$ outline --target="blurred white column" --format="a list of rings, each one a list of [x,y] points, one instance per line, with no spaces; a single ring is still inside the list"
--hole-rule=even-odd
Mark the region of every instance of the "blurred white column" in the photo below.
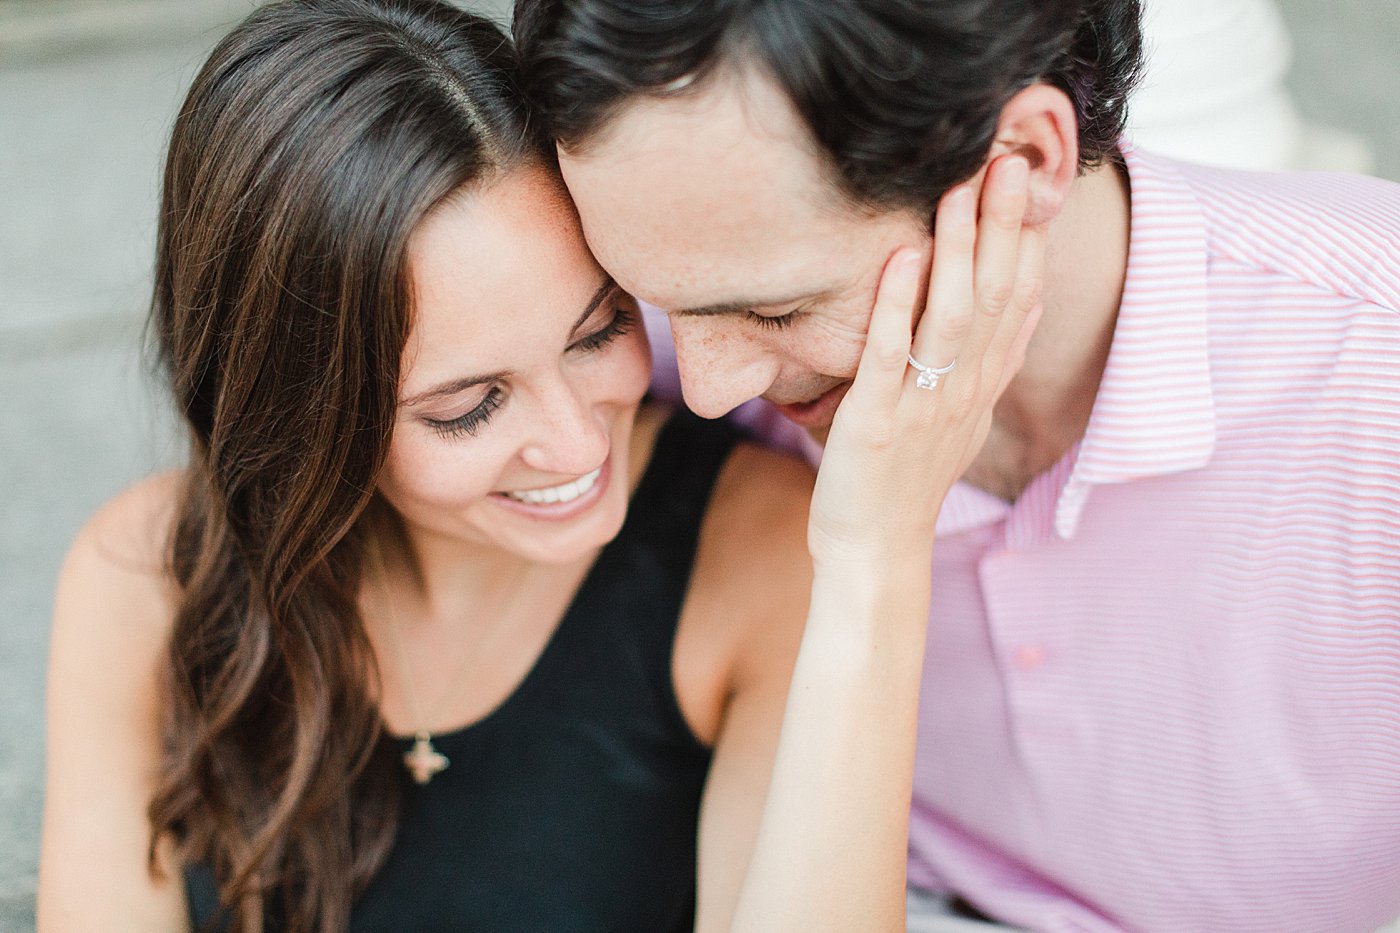
[[[1283,21],[1272,0],[1145,0],[1144,26],[1148,59],[1146,76],[1132,104],[1130,136],[1145,148],[1180,158],[1234,167],[1264,169],[1315,168],[1365,172],[1371,168],[1371,154],[1364,141],[1353,135],[1305,123],[1300,119],[1283,83],[1291,61],[1291,43]]]

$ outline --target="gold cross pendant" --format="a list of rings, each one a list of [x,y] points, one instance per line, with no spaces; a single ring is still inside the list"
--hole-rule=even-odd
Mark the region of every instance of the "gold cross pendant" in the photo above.
[[[404,762],[416,782],[421,785],[428,783],[434,775],[446,769],[450,763],[448,758],[436,751],[431,742],[431,735],[426,732],[418,732],[411,750],[404,755]]]

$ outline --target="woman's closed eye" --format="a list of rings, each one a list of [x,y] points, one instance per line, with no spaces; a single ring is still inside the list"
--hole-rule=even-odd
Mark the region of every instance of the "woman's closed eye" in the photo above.
[[[637,324],[640,313],[631,298],[624,298],[616,305],[613,317],[607,324],[571,344],[569,348],[572,351],[591,352],[603,349],[617,339],[630,332]]]
[[[481,402],[463,415],[448,419],[422,417],[423,422],[431,429],[444,438],[455,439],[475,435],[490,422],[492,418],[505,402],[507,393],[498,385],[491,388]],[[616,306],[612,318],[603,326],[579,339],[569,346],[567,350],[587,353],[602,350],[635,327],[641,314],[630,299],[625,299]]]
[[[463,415],[450,419],[423,418],[424,422],[433,430],[441,436],[454,439],[466,436],[473,436],[490,421],[492,417],[505,401],[504,391],[498,386],[493,386],[479,404]]]

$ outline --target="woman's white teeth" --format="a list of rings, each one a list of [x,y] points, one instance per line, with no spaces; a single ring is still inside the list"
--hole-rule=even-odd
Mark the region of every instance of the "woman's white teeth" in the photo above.
[[[601,467],[572,482],[555,487],[506,493],[511,498],[525,503],[536,504],[565,503],[578,498],[594,487],[602,472]]]

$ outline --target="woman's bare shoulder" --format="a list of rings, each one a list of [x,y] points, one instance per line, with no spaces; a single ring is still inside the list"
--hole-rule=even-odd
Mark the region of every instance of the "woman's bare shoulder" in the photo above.
[[[706,521],[706,533],[725,542],[725,551],[757,549],[760,553],[747,555],[763,563],[784,568],[792,561],[804,566],[807,562],[806,527],[815,474],[807,463],[790,455],[749,442],[740,442],[717,479]]]
[[[166,473],[138,483],[100,507],[78,533],[65,560],[55,598],[47,683],[47,742],[44,823],[37,906],[40,929],[92,929],[96,913],[129,921],[124,929],[181,929],[184,902],[177,881],[151,877],[145,855],[151,829],[145,812],[155,791],[161,763],[161,682],[163,659],[174,617],[174,590],[166,570],[169,534],[178,506],[183,477]]]
[[[158,672],[173,624],[177,594],[167,569],[167,543],[182,487],[181,474],[162,474],[135,484],[98,508],[73,541],[60,573],[54,603],[48,678],[50,731],[66,735],[82,733],[84,729],[102,733],[92,724],[136,722],[133,731],[148,731],[157,696]]]
[[[106,605],[109,610],[99,615],[81,612],[72,624],[83,624],[83,619],[128,619],[156,623],[167,622],[173,586],[168,573],[169,542],[185,480],[184,472],[175,471],[157,474],[132,485],[99,507],[77,534],[69,550],[59,581],[55,624],[67,622],[63,612],[66,607]]]
[[[177,470],[152,475],[129,486],[98,507],[77,535],[74,544],[91,548],[95,554],[130,572],[149,572],[153,562],[163,565],[171,531],[186,479],[186,472]]]
[[[781,700],[800,642],[810,596],[811,568],[806,541],[806,519],[814,477],[806,463],[750,443],[740,443],[727,460],[716,481],[700,533],[696,557],[676,639],[673,674],[680,706],[695,735],[708,744],[715,744],[732,698],[741,693],[766,692],[775,696],[774,715],[780,719]]]
[[[738,445],[718,478],[702,530],[692,584],[692,602],[712,620],[708,624],[724,626],[731,651],[730,668],[743,667],[746,658],[766,657],[781,670],[787,666],[784,657],[794,655],[806,616],[812,578],[811,562],[807,545],[807,518],[815,478],[811,466],[793,457],[746,442]]]

